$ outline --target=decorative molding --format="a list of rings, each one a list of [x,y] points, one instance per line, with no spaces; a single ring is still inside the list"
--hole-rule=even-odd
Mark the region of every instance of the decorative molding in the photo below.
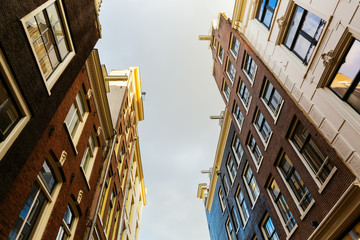
[[[321,58],[323,61],[323,65],[326,67],[332,63],[334,59],[334,50],[330,50],[329,52],[321,54]]]
[[[81,190],[79,190],[77,200],[77,204],[79,205],[82,199],[83,193],[83,191]]]
[[[97,135],[99,136],[101,133],[101,126],[99,126],[97,130]]]
[[[280,17],[276,20],[276,21],[280,30],[281,29],[284,27],[285,21],[285,16],[284,15]]]
[[[60,157],[59,162],[62,167],[63,165],[66,160],[67,156],[67,152],[64,150],[63,150]]]

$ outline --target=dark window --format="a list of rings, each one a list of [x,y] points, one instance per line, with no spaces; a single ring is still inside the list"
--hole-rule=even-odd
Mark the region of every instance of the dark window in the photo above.
[[[227,65],[227,74],[232,83],[233,83],[235,77],[236,71],[235,67],[233,65],[230,60],[228,60]]]
[[[263,93],[262,98],[275,116],[277,116],[278,113],[282,102],[283,100],[279,93],[278,92],[269,81],[266,81],[266,82]]]
[[[238,105],[235,102],[233,113],[233,115],[237,122],[240,128],[241,128],[243,120],[243,116]]]
[[[272,131],[268,123],[261,112],[258,110],[255,121],[254,122],[257,129],[260,133],[265,143],[267,143],[272,132]]]
[[[354,39],[348,50],[346,54],[343,58],[339,67],[334,77],[329,86],[342,100],[348,103],[360,114],[360,40]]]
[[[246,109],[247,108],[248,108],[250,103],[251,97],[250,93],[249,93],[248,89],[243,81],[240,81],[238,90],[238,94],[243,103]]]
[[[253,136],[250,135],[248,143],[248,146],[254,158],[256,164],[259,164],[261,159],[262,155],[258,146]]]
[[[245,53],[245,58],[243,68],[244,71],[247,75],[251,83],[252,81],[253,83],[255,75],[257,67],[257,66],[255,62],[252,58],[248,53]]]
[[[226,82],[224,80],[224,84],[223,93],[228,101],[230,94],[231,90],[228,86]]]
[[[270,28],[275,9],[277,4],[277,0],[260,0],[258,10],[256,18],[261,22],[268,28]]]
[[[279,238],[275,230],[275,228],[271,219],[269,216],[267,216],[264,221],[262,225],[262,229],[264,234],[265,234],[265,239],[272,240],[278,240]]]
[[[290,49],[293,52],[302,60],[304,64],[308,64],[314,50],[320,37],[326,22],[320,18],[308,11],[299,6],[296,6],[290,25],[289,29],[288,29],[284,43],[286,47]]]
[[[238,52],[240,44],[239,40],[233,35],[232,36],[232,37],[230,49],[231,52],[236,59]]]

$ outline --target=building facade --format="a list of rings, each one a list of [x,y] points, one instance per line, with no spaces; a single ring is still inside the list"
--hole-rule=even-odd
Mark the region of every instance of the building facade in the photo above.
[[[251,210],[258,204],[255,196],[263,194],[267,204],[262,206],[263,211],[255,211],[261,215],[260,222],[256,214],[250,213],[249,219],[257,219],[244,224],[237,224],[236,213],[241,216],[241,205],[234,210],[233,218],[229,218],[227,223],[220,225],[227,230],[228,239],[249,239],[253,238],[260,239],[341,239],[348,234],[358,234],[359,208],[359,186],[356,174],[336,148],[316,123],[311,112],[319,110],[320,106],[307,105],[308,111],[304,110],[304,100],[297,101],[286,82],[281,80],[279,76],[284,73],[284,69],[273,69],[276,60],[285,62],[283,57],[274,57],[283,45],[272,48],[273,55],[266,57],[260,54],[264,49],[254,40],[268,42],[262,47],[271,45],[274,31],[271,22],[275,9],[276,1],[261,1],[252,13],[245,6],[254,8],[254,4],[244,1],[236,1],[233,20],[227,18],[224,14],[220,14],[218,21],[213,23],[211,36],[204,36],[203,39],[209,39],[214,61],[213,74],[237,133],[232,138],[230,153],[224,152],[223,161],[232,186],[243,188],[236,180],[239,176],[248,183],[248,192],[244,191],[242,199],[249,199]],[[305,11],[306,15],[299,26],[305,27],[294,35],[300,39],[305,28],[310,21],[317,18]],[[198,190],[204,192],[203,196],[214,198],[210,193],[216,189],[211,179],[209,187],[204,186]],[[269,39],[258,32],[255,39],[253,35],[247,36],[253,29],[270,31]],[[302,59],[301,65],[312,64],[311,55],[313,48],[309,47],[308,55]],[[238,196],[236,192],[224,198],[223,202],[234,202]],[[261,231],[255,232],[255,236],[247,235],[247,228],[257,228]],[[247,162],[251,174],[241,169],[243,162]],[[300,46],[294,47],[295,42],[287,51],[300,51]],[[295,6],[295,14],[305,9]],[[285,63],[289,66],[297,61],[292,59]],[[318,36],[320,35],[321,21],[319,20]],[[298,92],[300,99],[307,95]],[[356,139],[358,132],[350,136]],[[217,170],[213,168],[212,179]],[[305,88],[306,84],[305,79],[301,86]],[[299,58],[302,56],[299,52],[295,52]],[[329,111],[322,104],[323,111]],[[258,29],[249,25],[259,25]],[[287,38],[294,37],[289,33]],[[248,161],[242,159],[247,156]],[[294,80],[301,75],[297,74]],[[296,89],[292,84],[291,89]]]
[[[107,120],[109,119],[114,130],[114,140],[112,143],[111,148],[103,163],[100,179],[96,188],[96,196],[90,209],[90,215],[91,225],[86,234],[87,239],[119,239],[123,240],[132,239],[139,239],[139,235],[142,211],[143,206],[146,204],[146,192],[144,184],[139,142],[138,135],[137,124],[144,119],[140,74],[140,70],[137,66],[126,70],[113,70],[108,74],[105,67],[100,65],[98,53],[95,49],[89,57],[86,64],[91,81],[98,85],[103,95],[99,99],[104,98],[108,99]]]

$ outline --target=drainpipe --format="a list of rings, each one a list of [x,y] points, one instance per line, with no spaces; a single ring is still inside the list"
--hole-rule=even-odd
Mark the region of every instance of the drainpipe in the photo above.
[[[99,196],[100,196],[98,199],[96,208],[95,213],[91,226],[89,234],[87,239],[90,240],[92,236],[95,226],[97,219],[99,207],[100,207],[101,197],[103,193],[105,185],[105,180],[102,185],[101,190]],[[104,178],[106,181],[106,177],[107,177],[110,165],[112,156],[114,149],[115,146],[117,133],[115,129],[114,128],[114,133],[112,145],[108,160],[108,161],[105,172]]]

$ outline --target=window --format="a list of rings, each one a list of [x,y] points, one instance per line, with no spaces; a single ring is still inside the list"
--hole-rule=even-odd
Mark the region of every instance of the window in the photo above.
[[[47,161],[45,161],[39,173],[37,181],[35,183],[32,187],[28,195],[24,205],[7,238],[7,240],[28,239],[33,237],[29,237],[34,235],[35,229],[33,229],[37,222],[41,221],[41,215],[45,213],[45,209],[48,203],[52,202],[59,192],[54,189],[57,187],[58,181],[52,169]]]
[[[260,135],[265,144],[267,144],[270,138],[272,131],[268,123],[265,119],[263,115],[258,108],[254,122],[254,124]]]
[[[218,55],[217,53],[218,56],[218,60],[219,58],[220,63],[222,63],[224,58],[224,50],[220,44],[219,45],[218,50]]]
[[[223,93],[227,101],[229,100],[230,92],[231,91],[226,82],[224,81]]]
[[[2,52],[0,49],[0,159],[4,156],[7,151],[30,119],[30,113],[22,96],[19,89]]]
[[[228,59],[227,64],[226,71],[227,75],[232,83],[233,83],[235,78],[236,72],[236,70],[234,66],[231,62],[230,59]]]
[[[277,4],[277,0],[260,0],[257,13],[256,18],[268,28],[270,28],[275,9]]]
[[[350,230],[348,230],[347,234],[340,239],[342,240],[356,240],[360,239],[360,222],[359,222]]]
[[[239,83],[238,91],[238,95],[242,102],[245,108],[248,109],[250,104],[251,98],[251,96],[248,90],[248,89],[243,81],[241,80]]]
[[[230,152],[228,155],[228,159],[226,163],[227,168],[231,181],[233,182],[236,176],[237,172],[237,168],[236,163],[232,155],[231,154]]]
[[[247,144],[252,156],[255,161],[254,161],[257,166],[259,165],[262,159],[262,155],[260,150],[253,136],[250,134],[248,142],[248,144]]]
[[[296,199],[295,201],[302,210],[304,212],[313,200],[313,198],[310,193],[307,187],[306,187],[299,174],[294,167],[286,154],[284,153],[281,158],[280,162],[278,166],[282,175],[284,178],[287,185],[291,190]]]
[[[92,133],[89,138],[88,143],[84,152],[83,158],[82,159],[81,166],[87,178],[88,179],[89,179],[94,162],[94,158],[97,148],[97,141],[93,134],[94,133]]]
[[[235,230],[231,221],[230,222],[230,218],[228,218],[226,222],[226,228],[229,240],[235,240],[237,239],[236,235]]]
[[[326,22],[320,18],[308,11],[299,6],[296,6],[290,25],[285,38],[284,45],[291,51],[299,58],[301,59],[303,63],[307,65],[312,55],[315,48],[320,37]]]
[[[260,193],[257,183],[253,174],[253,172],[248,163],[247,165],[244,172],[244,180],[249,193],[250,198],[253,204],[254,204],[256,200]]]
[[[223,186],[226,194],[227,196],[230,188],[230,186],[228,180],[226,176],[227,175],[223,175],[222,180]]]
[[[325,157],[324,153],[320,149],[318,145],[315,142],[310,134],[305,128],[300,121],[296,121],[294,130],[290,138],[295,147],[301,154],[305,159],[312,171],[315,175],[315,177],[321,184],[324,183],[333,168],[331,163],[329,161],[328,157]]]
[[[237,123],[240,129],[241,129],[243,120],[243,116],[238,105],[235,102],[234,104],[233,111],[233,115],[236,120]]]
[[[72,234],[74,234],[75,231],[76,221],[74,212],[69,204],[67,206],[63,219],[62,224],[61,224],[57,235],[56,240],[64,240],[69,239]]]
[[[281,193],[279,188],[275,180],[272,180],[269,185],[268,188],[269,193],[274,203],[276,208],[280,213],[283,225],[289,234],[294,227],[295,227],[296,223],[296,222],[285,200],[285,199]]]
[[[263,100],[270,111],[275,117],[278,115],[283,100],[282,98],[278,92],[273,86],[270,82],[271,81],[266,80],[266,84],[265,82],[263,93],[262,96],[262,100]]]
[[[48,91],[52,88],[59,76],[74,55],[74,52],[64,16],[65,16],[62,7],[61,1],[52,0],[47,2],[23,18],[22,21],[39,67]]]
[[[230,51],[236,60],[237,57],[240,44],[239,40],[233,35],[232,34],[230,46]]]
[[[226,207],[225,206],[225,197],[223,193],[222,189],[220,186],[218,193],[219,201],[221,206],[222,212],[224,212]]]
[[[266,240],[279,240],[279,238],[275,230],[275,228],[271,219],[267,214],[263,221],[261,227],[261,229],[263,233]]]
[[[255,62],[250,55],[246,52],[245,53],[244,62],[243,66],[243,70],[247,76],[250,82],[253,83],[255,77],[257,66]]]
[[[235,132],[234,135],[234,136],[232,144],[232,149],[235,155],[235,158],[237,159],[237,163],[239,166],[241,159],[242,161],[243,154],[244,156],[244,151],[239,138]]]
[[[234,223],[235,229],[236,230],[239,228],[240,224],[240,220],[236,210],[234,209],[237,207],[233,207],[231,210],[231,216]]]
[[[82,90],[80,90],[77,95],[74,102],[71,106],[69,111],[65,119],[65,122],[70,135],[75,143],[76,143],[80,135],[77,130],[81,128],[78,127],[84,122],[84,120],[87,110],[85,104]]]
[[[360,114],[360,94],[359,96],[360,88],[360,40],[354,39],[345,55],[342,59],[337,71],[329,86],[329,87],[336,95],[355,109]]]
[[[240,208],[240,212],[241,218],[244,226],[245,228],[246,223],[249,218],[249,213],[248,208],[245,201],[243,193],[241,190],[241,188],[239,187],[236,194],[236,200],[239,210]]]

